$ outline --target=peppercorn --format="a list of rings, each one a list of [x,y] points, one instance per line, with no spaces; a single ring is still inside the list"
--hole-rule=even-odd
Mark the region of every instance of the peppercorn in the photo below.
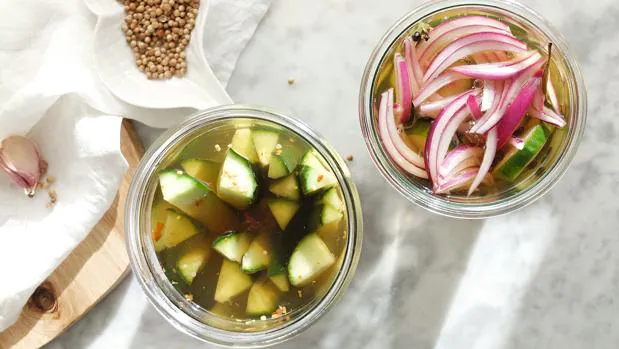
[[[136,65],[141,72],[149,79],[169,79],[175,76],[180,77],[186,73],[187,66],[185,51],[190,42],[192,29],[194,28],[199,8],[199,0],[119,0],[125,11],[125,17],[121,27],[126,40],[132,51]]]

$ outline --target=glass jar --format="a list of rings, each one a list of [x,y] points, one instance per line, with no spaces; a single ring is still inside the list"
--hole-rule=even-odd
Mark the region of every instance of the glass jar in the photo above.
[[[488,0],[443,0],[429,2],[418,7],[403,17],[388,30],[372,53],[365,69],[360,90],[359,106],[360,122],[365,141],[373,162],[387,181],[406,198],[430,211],[444,215],[459,218],[482,218],[504,214],[521,208],[537,200],[551,189],[565,173],[575,154],[584,132],[587,112],[587,97],[583,79],[574,56],[569,50],[565,41],[559,33],[538,14],[529,8],[514,1]],[[464,13],[494,16],[509,24],[514,24],[526,30],[529,35],[540,43],[553,42],[553,61],[559,68],[569,110],[565,114],[567,126],[558,131],[563,133],[561,142],[553,143],[553,149],[534,172],[536,175],[522,180],[503,192],[476,197],[452,196],[440,196],[433,194],[426,181],[411,177],[403,171],[390,159],[379,137],[377,127],[377,105],[380,95],[379,81],[385,77],[380,75],[385,63],[389,61],[406,36],[411,35],[413,26],[421,20],[441,18],[447,16],[459,15]]]
[[[182,124],[163,133],[148,150],[135,174],[126,199],[125,218],[126,241],[131,265],[137,279],[151,303],[177,329],[199,339],[216,344],[240,347],[262,347],[282,342],[305,330],[336,304],[349,284],[356,269],[361,251],[362,239],[362,213],[358,194],[346,164],[333,148],[316,132],[303,122],[265,108],[241,105],[230,105],[209,109],[195,114]],[[337,177],[346,207],[348,237],[341,267],[328,291],[320,298],[312,300],[309,304],[278,319],[270,319],[244,323],[220,317],[187,300],[167,279],[159,262],[152,242],[149,216],[158,181],[155,175],[160,167],[179,150],[186,141],[227,121],[240,120],[273,123],[300,137],[322,155]]]

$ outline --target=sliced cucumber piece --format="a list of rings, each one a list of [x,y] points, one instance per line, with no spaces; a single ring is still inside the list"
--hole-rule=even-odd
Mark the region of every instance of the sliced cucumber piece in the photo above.
[[[269,164],[268,175],[269,178],[276,179],[281,178],[287,176],[293,172],[296,167],[298,160],[296,154],[289,148],[281,150],[276,150],[274,154],[271,156]]]
[[[417,151],[422,155],[425,150],[425,146],[427,137],[429,133],[431,126],[431,122],[427,120],[418,120],[413,124],[411,128],[407,129],[405,132],[410,143],[414,146]]]
[[[287,273],[284,272],[284,273],[268,277],[274,285],[282,292],[288,292],[290,289],[290,284],[289,282]]]
[[[215,239],[212,245],[213,249],[229,260],[241,263],[243,255],[244,255],[249,247],[252,238],[249,233],[240,233],[232,231],[224,234]]]
[[[162,239],[162,235],[165,224],[167,217],[167,210],[173,208],[173,206],[167,202],[162,200],[156,203],[153,207],[151,213],[151,234],[156,252],[159,252],[165,249],[164,239]]]
[[[344,210],[344,204],[339,195],[337,188],[333,187],[322,193],[316,202],[318,204],[322,204],[327,205],[337,210],[342,211]]]
[[[330,205],[326,205],[322,204],[315,207],[310,216],[309,221],[310,232],[311,231],[319,235],[327,245],[334,252],[338,250],[339,242],[341,238],[339,233],[341,233],[340,224],[344,216],[343,212],[334,208]]]
[[[317,278],[323,272],[331,266],[335,262],[335,258],[326,245],[318,235],[314,234],[309,234],[300,241],[291,255],[288,265],[288,271],[290,283],[294,286],[298,287],[306,285]]]
[[[226,318],[230,317],[234,312],[235,309],[232,306],[230,302],[223,303],[215,302],[215,304],[208,310],[212,313],[220,316]]]
[[[286,229],[288,224],[294,216],[301,206],[298,202],[284,199],[271,199],[267,202],[273,216],[282,230]]]
[[[250,163],[233,149],[229,149],[223,164],[219,177],[217,188],[217,192],[220,198],[236,208],[242,210],[247,208],[256,201],[258,194],[258,184],[256,179],[256,175]]]
[[[211,187],[215,186],[217,182],[219,172],[221,165],[213,161],[193,158],[195,159],[188,159],[181,162],[181,166],[187,174],[204,182]]]
[[[333,173],[326,168],[319,159],[317,153],[313,150],[309,150],[302,158],[300,163],[299,176],[301,188],[304,195],[312,195],[320,190],[329,188],[337,184],[337,180]]]
[[[197,244],[193,244],[192,247],[182,252],[176,264],[176,269],[183,280],[189,285],[191,285],[198,272],[202,270],[207,263],[211,253],[209,240],[208,242],[205,237],[205,242]]]
[[[167,209],[166,223],[161,234],[161,239],[165,248],[173,247],[181,243],[200,232],[189,217],[184,214],[173,209]]]
[[[282,264],[279,258],[274,256],[271,261],[267,270],[267,275],[269,278],[278,289],[283,292],[288,292],[290,287],[287,274],[286,269]]]
[[[251,242],[249,247],[242,259],[242,271],[249,274],[252,274],[262,270],[266,269],[270,262],[272,251],[270,232],[262,232]]]
[[[269,279],[265,278],[261,278],[253,284],[249,292],[248,297],[246,311],[250,316],[257,316],[271,314],[277,309],[279,300],[281,294],[277,287],[271,283]]]
[[[159,175],[160,185],[164,200],[178,208],[188,215],[201,223],[211,231],[218,234],[228,230],[234,230],[239,226],[238,218],[232,209],[227,206],[206,184],[188,175],[182,171],[172,170],[164,170]]]
[[[252,280],[250,276],[241,271],[241,266],[237,263],[224,259],[222,265],[219,276],[215,293],[215,301],[222,303],[226,302],[249,289],[252,285]]]
[[[258,163],[258,156],[254,147],[251,134],[253,134],[251,130],[247,128],[243,128],[237,130],[233,136],[231,143],[233,150],[252,163]]]
[[[508,181],[513,182],[534,159],[540,152],[542,150],[548,139],[547,134],[542,125],[536,125],[527,131],[522,138],[524,142],[524,148],[521,150],[514,148],[508,151],[503,158],[495,167],[493,174],[496,177]]]
[[[275,148],[279,138],[279,134],[275,132],[271,131],[263,130],[254,130],[252,133],[253,142],[259,161],[262,166],[268,166],[270,161],[272,152]]]
[[[292,174],[284,178],[278,180],[269,186],[269,191],[278,196],[284,198],[296,201],[298,201],[300,198],[299,188],[297,179],[295,175]]]

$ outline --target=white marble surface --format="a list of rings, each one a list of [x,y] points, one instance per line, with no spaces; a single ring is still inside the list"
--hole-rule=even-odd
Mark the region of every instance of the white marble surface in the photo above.
[[[324,134],[341,153],[355,155],[351,168],[361,194],[365,216],[364,248],[357,274],[343,301],[316,325],[281,348],[489,348],[617,348],[619,341],[619,147],[619,71],[616,66],[619,61],[619,4],[614,0],[586,2],[574,0],[524,1],[558,26],[578,55],[589,91],[589,121],[586,136],[572,167],[562,181],[541,201],[515,214],[483,221],[458,221],[429,214],[401,197],[382,180],[366,153],[357,120],[357,97],[362,69],[377,39],[404,12],[416,5],[417,0],[276,0],[241,60],[228,88],[235,101],[269,105],[299,115]],[[133,277],[129,277],[119,288],[65,334],[49,345],[48,349],[99,348],[210,348],[176,331],[161,318],[147,302]],[[297,79],[293,87],[286,84],[289,77]]]

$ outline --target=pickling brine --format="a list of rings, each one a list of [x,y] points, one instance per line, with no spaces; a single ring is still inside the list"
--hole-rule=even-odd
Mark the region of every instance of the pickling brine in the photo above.
[[[159,185],[152,207],[151,223],[153,244],[166,275],[176,289],[197,305],[221,317],[242,322],[281,318],[302,310],[329,290],[341,265],[346,248],[346,209],[339,184],[333,172],[321,155],[304,140],[280,126],[264,121],[238,119],[204,132],[186,143],[159,170]]]

